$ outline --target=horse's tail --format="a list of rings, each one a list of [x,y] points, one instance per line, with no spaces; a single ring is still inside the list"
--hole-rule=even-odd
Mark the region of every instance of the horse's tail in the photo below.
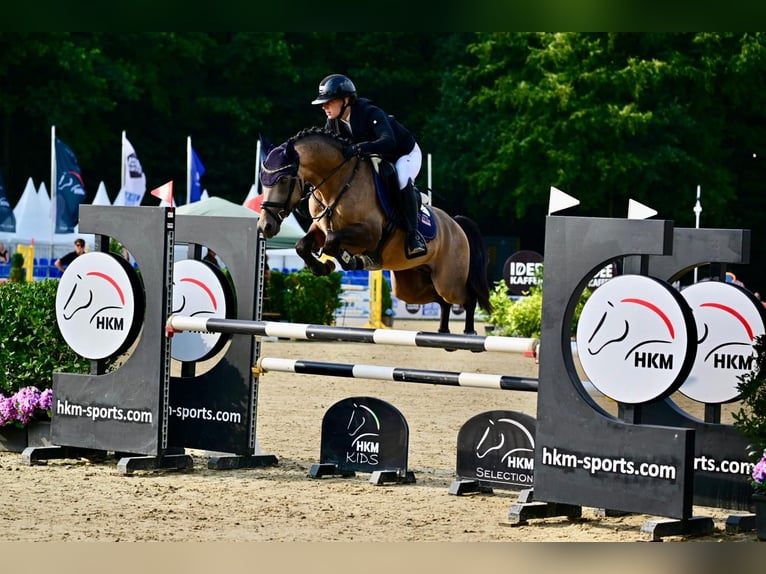
[[[492,313],[492,306],[489,298],[490,290],[487,272],[489,258],[485,243],[478,226],[473,220],[465,216],[458,215],[454,218],[468,238],[470,257],[467,285],[470,293],[474,295],[479,306],[488,313]]]

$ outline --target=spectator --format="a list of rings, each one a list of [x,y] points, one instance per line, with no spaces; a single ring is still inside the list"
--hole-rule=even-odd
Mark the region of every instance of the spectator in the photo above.
[[[10,255],[8,251],[3,243],[0,243],[0,264],[9,263],[10,261]]]
[[[202,260],[207,262],[211,264],[216,267],[220,267],[216,252],[212,249],[208,248],[206,253]]]
[[[78,257],[85,252],[85,241],[81,238],[77,238],[74,242],[75,249],[55,261],[54,265],[62,272]]]

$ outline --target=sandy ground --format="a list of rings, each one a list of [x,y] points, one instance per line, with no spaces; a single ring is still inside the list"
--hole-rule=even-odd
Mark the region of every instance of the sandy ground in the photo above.
[[[0,453],[0,530],[5,541],[139,541],[188,542],[299,541],[407,542],[412,541],[475,542],[590,541],[621,542],[649,540],[641,526],[659,518],[643,515],[605,517],[596,509],[584,508],[582,519],[553,518],[509,526],[508,513],[520,493],[497,489],[492,493],[457,497],[447,492],[455,476],[457,431],[471,416],[490,410],[514,410],[536,416],[535,393],[270,373],[261,378],[258,412],[258,441],[264,453],[276,455],[280,463],[275,467],[219,471],[207,469],[205,452],[190,451],[196,462],[193,470],[118,474],[114,458],[97,464],[81,459],[50,460],[46,465],[25,466],[18,453]],[[373,396],[393,404],[404,416],[410,428],[409,467],[416,477],[415,484],[370,484],[370,475],[359,473],[354,477],[311,479],[306,476],[312,464],[319,462],[321,423],[325,411],[337,401],[353,396]],[[263,342],[263,355],[318,360],[537,377],[537,366],[532,358],[496,353],[446,352],[440,349],[280,340]],[[731,511],[695,507],[695,515],[714,518],[715,533],[700,537],[673,536],[665,541],[756,541],[755,533],[726,533],[725,522]],[[398,322],[394,328],[434,331],[434,322]]]

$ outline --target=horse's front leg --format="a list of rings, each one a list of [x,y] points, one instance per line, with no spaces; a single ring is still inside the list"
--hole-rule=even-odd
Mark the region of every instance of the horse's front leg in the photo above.
[[[370,251],[376,246],[372,231],[367,225],[361,223],[348,226],[341,229],[328,232],[325,240],[323,249],[325,253],[337,259],[345,270],[353,270],[371,268],[368,263],[369,257],[364,257],[357,254]]]
[[[449,326],[449,321],[452,305],[439,297],[438,303],[440,307],[440,322],[438,332],[441,333],[450,333]],[[445,347],[444,350],[451,352],[457,351],[453,348]]]
[[[334,263],[330,260],[320,261],[315,254],[323,247],[325,240],[325,234],[323,230],[317,226],[312,225],[305,236],[298,240],[295,245],[296,252],[302,258],[306,265],[313,274],[319,276],[329,275],[335,268]]]

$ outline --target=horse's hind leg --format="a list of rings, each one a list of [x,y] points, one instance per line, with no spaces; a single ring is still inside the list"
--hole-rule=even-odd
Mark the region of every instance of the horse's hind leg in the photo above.
[[[476,335],[474,319],[476,307],[476,300],[469,298],[470,299],[463,303],[463,306],[465,313],[464,334]]]
[[[440,309],[440,320],[438,332],[441,333],[450,333],[449,326],[449,321],[451,310],[452,305],[440,298],[439,302]]]

